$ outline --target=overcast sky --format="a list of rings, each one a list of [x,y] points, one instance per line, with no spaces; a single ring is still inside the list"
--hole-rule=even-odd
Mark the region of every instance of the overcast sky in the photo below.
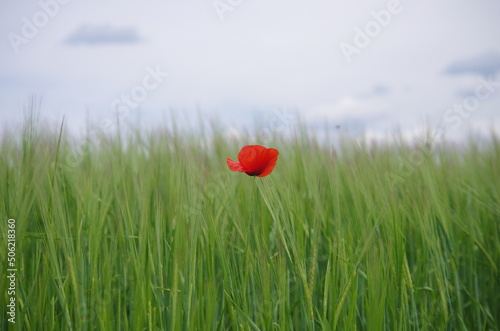
[[[137,1],[51,0],[29,1],[0,0],[0,121],[17,124],[22,118],[23,105],[34,95],[43,99],[41,114],[55,122],[64,116],[73,130],[83,128],[87,117],[100,122],[114,117],[118,106],[127,121],[160,124],[170,110],[191,117],[200,111],[206,119],[218,115],[227,130],[252,125],[255,117],[270,121],[277,111],[294,112],[313,127],[323,127],[325,123],[374,136],[390,132],[398,126],[405,132],[416,132],[428,121],[442,125],[450,135],[460,135],[470,129],[483,130],[493,127],[500,133],[500,82],[500,55],[500,1],[494,0],[333,1],[255,0]]]

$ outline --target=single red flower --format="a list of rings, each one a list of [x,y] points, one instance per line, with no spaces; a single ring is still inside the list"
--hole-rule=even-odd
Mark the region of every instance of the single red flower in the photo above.
[[[258,145],[249,145],[242,148],[238,155],[239,163],[227,157],[227,163],[230,171],[243,172],[250,176],[264,177],[270,174],[273,170],[276,164],[279,154],[278,150]]]

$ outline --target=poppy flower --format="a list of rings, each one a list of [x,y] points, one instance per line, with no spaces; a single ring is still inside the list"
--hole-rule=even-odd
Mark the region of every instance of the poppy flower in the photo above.
[[[278,150],[271,148],[267,148],[260,145],[250,145],[242,147],[238,155],[239,163],[227,157],[227,163],[230,170],[237,172],[244,172],[250,176],[264,177],[270,174],[273,170],[276,164],[279,154]]]

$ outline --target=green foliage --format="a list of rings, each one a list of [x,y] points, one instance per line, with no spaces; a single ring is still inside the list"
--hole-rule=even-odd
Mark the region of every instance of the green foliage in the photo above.
[[[500,330],[500,140],[494,136],[481,144],[472,141],[464,147],[394,144],[378,145],[341,138],[337,148],[309,139],[302,127],[295,139],[276,139],[266,146],[280,149],[280,156],[274,172],[266,178],[255,178],[227,170],[226,157],[235,158],[240,148],[257,141],[227,140],[216,129],[197,135],[167,129],[113,136],[98,134],[78,142],[63,130],[43,130],[33,118],[21,132],[6,132],[0,144],[0,212],[2,219],[0,246],[6,252],[7,218],[17,219],[18,302],[16,324],[9,326],[6,320],[7,278],[0,278],[1,329],[30,330],[449,330]],[[6,269],[8,255],[1,253],[0,267]]]

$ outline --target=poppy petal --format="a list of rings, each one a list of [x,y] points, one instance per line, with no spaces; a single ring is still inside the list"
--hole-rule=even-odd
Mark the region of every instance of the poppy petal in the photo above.
[[[251,172],[253,172],[258,168],[258,164],[256,164],[259,160],[259,155],[261,152],[266,150],[266,148],[262,146],[258,145],[249,145],[242,148],[238,155],[238,159],[243,166]]]
[[[278,150],[272,149],[262,148],[264,149],[258,149],[257,153],[257,157],[253,160],[252,164],[245,167],[252,173],[249,175],[253,175],[257,176],[262,174],[268,167],[269,163],[274,162],[274,166],[277,158]],[[266,175],[270,173],[271,172],[266,172]],[[272,172],[272,166],[271,169]]]
[[[264,177],[270,174],[273,170],[277,161],[279,153],[276,149],[270,148],[269,149],[260,145],[250,145],[242,147],[238,155],[239,164],[236,162],[228,158],[227,160],[229,168],[233,171],[245,172],[247,175],[252,176]]]
[[[227,162],[228,166],[231,171],[242,172],[246,171],[245,170],[245,168],[239,163],[238,163],[233,160],[229,158],[227,158]]]
[[[267,152],[268,162],[267,164],[260,174],[257,175],[257,177],[264,177],[270,174],[274,169],[278,158],[279,152],[275,149],[270,148]]]

